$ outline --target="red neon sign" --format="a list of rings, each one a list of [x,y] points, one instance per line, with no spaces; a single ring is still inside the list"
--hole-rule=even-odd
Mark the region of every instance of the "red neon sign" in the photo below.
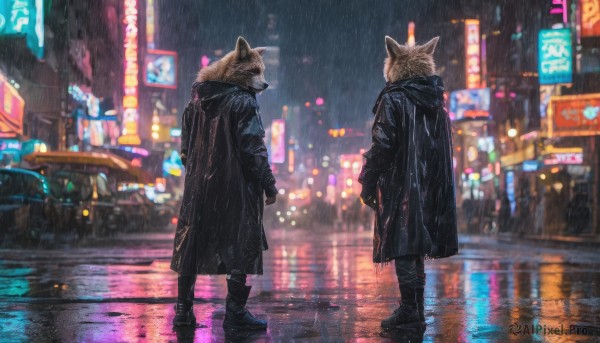
[[[18,134],[23,134],[23,119],[25,102],[21,97],[18,92],[1,73],[0,75],[0,137],[14,137]]]

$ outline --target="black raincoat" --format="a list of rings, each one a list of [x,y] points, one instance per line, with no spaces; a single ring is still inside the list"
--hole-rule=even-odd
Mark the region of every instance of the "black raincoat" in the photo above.
[[[361,196],[365,202],[376,210],[374,241],[374,263],[385,263],[402,256],[415,255],[437,258],[452,256],[458,252],[456,212],[450,120],[444,107],[443,83],[439,75],[401,80],[387,85],[381,93],[373,110],[375,117],[372,132],[372,148],[365,154],[366,162],[359,178],[363,188]]]
[[[264,131],[254,93],[237,85],[214,81],[195,83],[192,89],[192,99],[183,113],[182,124],[182,160],[186,168],[184,193],[176,232],[171,269],[183,275],[204,274],[262,274],[262,252],[268,248],[262,222],[264,204],[263,193],[273,197],[276,193],[275,181],[268,162],[267,150],[264,143]]]

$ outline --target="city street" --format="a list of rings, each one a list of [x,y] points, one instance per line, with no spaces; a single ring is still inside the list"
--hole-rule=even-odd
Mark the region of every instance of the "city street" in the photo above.
[[[596,251],[577,248],[565,249],[534,246],[524,243],[499,243],[491,238],[462,236],[460,255],[427,263],[426,314],[428,327],[422,336],[418,330],[381,331],[380,320],[389,315],[397,305],[399,294],[392,266],[386,266],[378,270],[371,261],[371,232],[333,232],[325,228],[309,230],[267,229],[271,249],[265,253],[265,276],[251,278],[252,290],[248,306],[256,315],[269,320],[269,329],[265,332],[225,334],[221,326],[224,315],[225,277],[199,277],[196,288],[195,312],[198,322],[198,328],[173,330],[171,323],[176,292],[176,274],[169,270],[173,234],[166,233],[124,236],[104,240],[85,247],[50,250],[0,250],[0,341],[64,342],[207,341],[307,341],[330,342],[353,341],[418,341],[455,342],[482,341],[598,341],[600,325],[600,255]],[[579,335],[565,335],[578,331]]]

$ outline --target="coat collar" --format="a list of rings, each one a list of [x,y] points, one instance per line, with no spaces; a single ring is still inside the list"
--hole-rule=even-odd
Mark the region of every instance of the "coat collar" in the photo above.
[[[428,108],[436,108],[442,106],[444,101],[443,98],[444,87],[442,79],[437,75],[431,75],[433,76],[416,77],[414,78],[404,79],[391,83],[390,82],[386,83],[386,87],[380,93],[372,110],[375,115],[383,96],[388,93],[396,91],[400,91],[403,93],[416,105]]]
[[[238,92],[238,91],[250,93],[250,94],[254,95],[255,93],[244,87],[234,84],[225,82],[217,81],[204,81],[202,82],[195,82],[192,87],[192,98],[204,102],[212,100],[234,92]]]

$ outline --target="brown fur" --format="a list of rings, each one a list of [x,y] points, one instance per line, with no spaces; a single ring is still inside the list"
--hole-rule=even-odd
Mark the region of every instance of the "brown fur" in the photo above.
[[[402,79],[434,75],[435,73],[435,65],[433,57],[433,53],[437,44],[439,37],[434,38],[424,45],[418,46],[408,46],[399,44],[389,36],[385,36],[385,40],[387,53],[388,57],[384,60],[384,76],[387,82],[395,82]]]
[[[265,67],[261,55],[265,50],[265,48],[258,48],[252,49],[243,37],[239,37],[236,44],[236,48],[227,54],[221,59],[200,70],[197,77],[197,82],[210,81],[218,81],[232,83],[256,91],[262,91],[265,87],[264,73]]]

